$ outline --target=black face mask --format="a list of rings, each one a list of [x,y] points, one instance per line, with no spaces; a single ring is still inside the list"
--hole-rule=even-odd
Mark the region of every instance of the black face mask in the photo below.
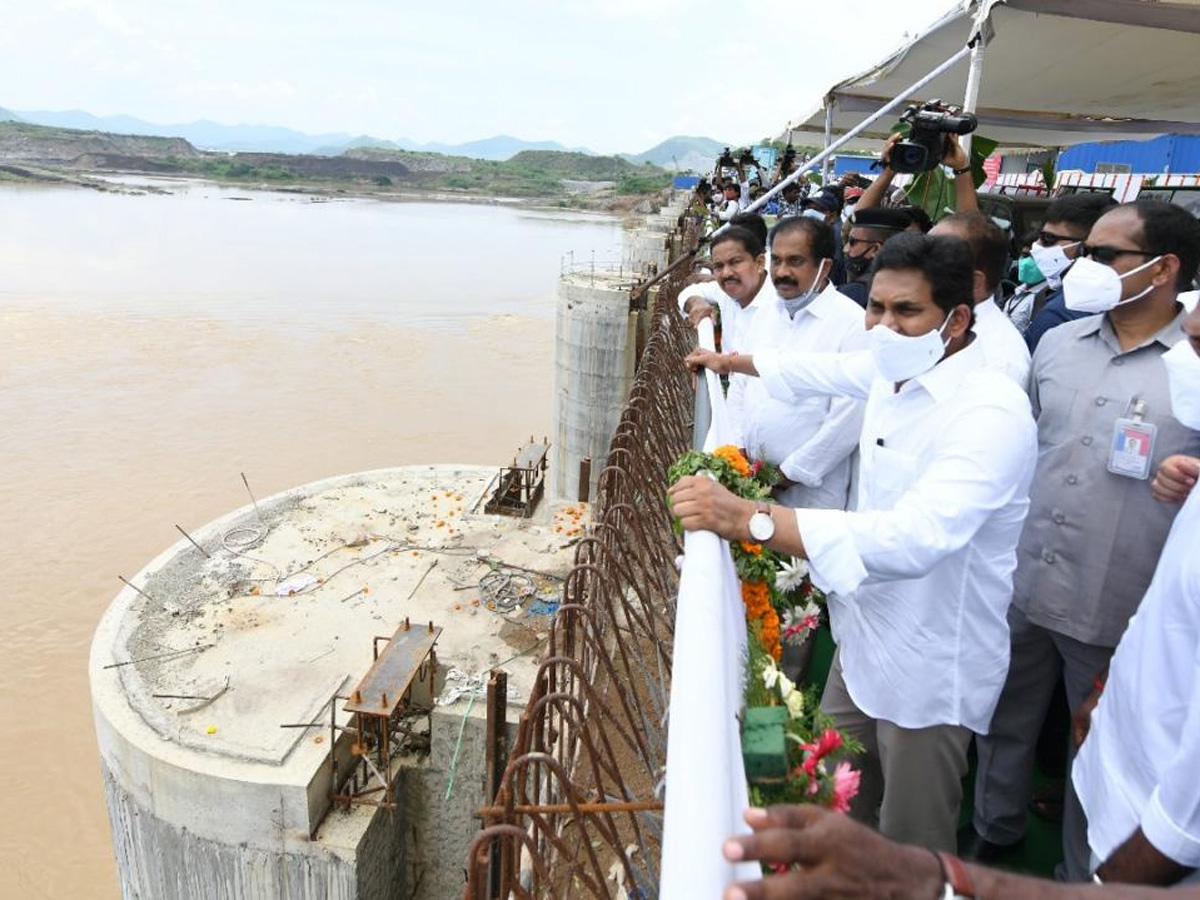
[[[865,255],[855,256],[847,256],[844,257],[844,264],[847,275],[851,281],[857,281],[862,279],[866,274],[870,267],[872,260]]]

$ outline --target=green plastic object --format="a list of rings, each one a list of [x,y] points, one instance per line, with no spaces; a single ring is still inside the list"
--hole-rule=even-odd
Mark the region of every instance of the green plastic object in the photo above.
[[[746,778],[751,782],[772,782],[786,779],[788,763],[784,726],[787,720],[787,710],[782,706],[748,707],[743,716],[741,741]]]

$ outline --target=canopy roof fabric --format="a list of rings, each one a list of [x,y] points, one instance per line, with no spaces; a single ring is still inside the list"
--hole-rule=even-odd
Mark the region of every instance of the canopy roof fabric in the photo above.
[[[824,136],[827,105],[834,103],[834,136],[841,135],[961,49],[978,29],[986,39],[977,108],[979,134],[999,141],[1004,147],[1059,147],[1081,142],[1148,138],[1167,133],[1200,134],[1200,0],[965,0],[925,31],[872,69],[832,86],[819,108],[789,126],[799,142],[811,143],[814,134]],[[912,101],[938,99],[962,105],[969,66],[964,60],[929,84]],[[883,121],[876,129],[851,146],[870,147],[887,136]]]

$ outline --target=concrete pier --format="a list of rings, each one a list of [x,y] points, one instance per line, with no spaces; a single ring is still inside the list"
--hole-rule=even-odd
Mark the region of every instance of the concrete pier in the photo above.
[[[591,459],[590,491],[594,491],[613,434],[632,383],[635,368],[637,312],[630,309],[630,279],[614,273],[570,273],[560,278],[556,319],[556,343],[554,407],[555,434],[552,440],[555,456],[553,471],[555,497],[574,501],[580,498],[580,463],[585,459]]]
[[[543,572],[567,571],[582,509],[544,506],[539,519],[517,520],[478,514],[497,470],[482,467],[414,466],[327,479],[262,500],[190,533],[209,556],[182,539],[145,567],[115,599],[95,631],[89,669],[97,738],[122,892],[125,900],[380,900],[397,897],[460,898],[465,851],[478,826],[475,811],[484,803],[485,703],[469,689],[497,665],[509,672],[511,730],[528,694],[550,623],[545,610],[527,611],[544,599],[553,608],[558,582],[530,575],[516,609],[490,608],[481,580],[504,562]],[[330,807],[332,745],[342,773],[349,771],[354,735],[330,730],[331,699],[351,692],[371,664],[373,639],[392,634],[405,619],[442,628],[436,647],[438,667],[426,689],[442,701],[419,720],[428,749],[398,743],[392,770],[397,808]],[[334,701],[338,725],[350,725],[341,701]]]

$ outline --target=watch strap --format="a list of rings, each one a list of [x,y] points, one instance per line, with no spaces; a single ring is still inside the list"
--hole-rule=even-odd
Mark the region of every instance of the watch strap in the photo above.
[[[961,168],[952,169],[953,174],[957,176],[969,173],[972,171],[972,167],[969,163],[968,165]]]

